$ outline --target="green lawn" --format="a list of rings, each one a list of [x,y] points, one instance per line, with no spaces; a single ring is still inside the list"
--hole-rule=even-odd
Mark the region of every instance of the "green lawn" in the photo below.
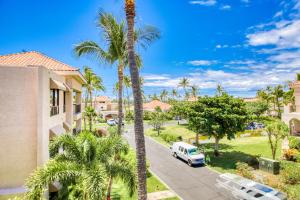
[[[235,168],[235,165],[238,161],[245,162],[249,161],[253,156],[259,156],[268,158],[272,158],[271,150],[268,141],[268,137],[246,137],[242,138],[238,138],[230,141],[226,139],[221,140],[220,145],[220,150],[221,154],[218,158],[213,155],[213,143],[205,145],[204,144],[205,148],[206,154],[210,156],[211,161],[208,165],[214,169],[221,172],[234,172]],[[278,148],[276,157],[279,158],[281,155],[281,142],[278,146]]]
[[[177,137],[181,136],[183,139],[184,140],[188,139],[189,138],[195,137],[195,133],[192,131],[186,128],[186,125],[175,125],[171,126],[167,126],[162,129],[164,130],[161,130],[160,134],[171,134]],[[170,144],[166,142],[160,137],[158,136],[157,131],[154,131],[151,127],[149,130],[148,128],[145,132],[146,135],[151,137],[156,140],[162,144],[166,146],[169,146]]]
[[[271,158],[271,150],[268,141],[267,137],[262,136],[258,137],[247,137],[237,138],[232,140],[222,139],[220,142],[220,149],[221,155],[218,157],[214,157],[213,152],[213,139],[210,144],[203,145],[207,156],[208,154],[211,161],[208,166],[218,171],[223,172],[234,172],[236,162],[240,161],[247,162],[251,157],[259,155],[263,157]],[[192,131],[187,129],[187,127],[183,125],[177,125],[173,126],[167,126],[161,131],[161,135],[165,133],[175,135],[176,137],[181,136],[184,140],[190,138],[195,137],[195,133]],[[145,130],[146,135],[151,137],[158,142],[166,146],[170,146],[170,144],[166,142],[160,137],[156,134],[158,133],[152,129]],[[281,157],[281,143],[278,144],[277,158]],[[207,140],[207,136],[202,136],[198,139],[203,140]]]
[[[13,200],[19,198],[17,199],[22,199],[23,195],[21,194],[17,194],[19,195],[0,195],[0,200]]]
[[[126,187],[123,183],[119,182],[113,184],[112,195],[112,199],[115,200],[133,200],[137,199],[137,194],[135,193],[131,198],[128,194]],[[163,184],[153,175],[151,177],[147,178],[147,192],[149,193],[167,190],[169,189]],[[166,199],[167,200],[179,200],[179,198],[178,197],[175,197]]]

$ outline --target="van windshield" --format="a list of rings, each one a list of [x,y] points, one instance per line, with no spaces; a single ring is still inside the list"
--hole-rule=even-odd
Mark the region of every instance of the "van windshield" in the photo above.
[[[191,148],[193,149],[189,149],[188,152],[190,155],[195,155],[200,154],[200,151],[196,148]]]

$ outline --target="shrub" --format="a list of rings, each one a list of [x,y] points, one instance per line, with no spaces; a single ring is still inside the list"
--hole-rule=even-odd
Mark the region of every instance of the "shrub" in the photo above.
[[[169,143],[177,141],[177,137],[173,135],[165,133],[163,134],[160,135],[160,136],[164,141]]]
[[[299,200],[300,194],[300,184],[296,185],[285,185],[282,189],[287,193],[288,197],[289,200]]]
[[[259,167],[259,158],[262,156],[258,155],[254,155],[256,156],[250,156],[247,161],[247,164],[255,169],[258,169]]]
[[[133,112],[129,111],[131,112],[126,112],[125,117],[125,119],[127,122],[132,121],[134,120],[134,116]]]
[[[254,177],[253,173],[251,171],[254,169],[247,164],[248,163],[241,162],[237,162],[236,165],[237,174],[239,174],[239,175],[249,179],[253,179]]]
[[[152,112],[148,111],[144,111],[144,117],[143,115],[144,120],[150,120],[151,118],[152,113],[151,115]]]
[[[100,117],[97,118],[98,123],[106,123],[106,120],[104,118]]]
[[[290,137],[289,138],[289,146],[291,149],[295,149],[300,150],[300,138],[292,136]]]
[[[300,152],[296,149],[287,149],[289,150],[285,150],[283,154],[284,159],[286,159],[288,161],[296,161],[297,159],[298,157],[299,159]]]
[[[282,163],[281,161],[281,165],[282,171],[281,169],[280,175],[282,180],[285,184],[289,184],[293,185],[296,184],[300,184],[300,164],[292,162],[287,161],[283,161]]]

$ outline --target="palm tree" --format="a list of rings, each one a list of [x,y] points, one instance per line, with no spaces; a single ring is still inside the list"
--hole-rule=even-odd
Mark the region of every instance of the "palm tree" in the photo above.
[[[126,89],[127,103],[127,112],[130,112],[130,101],[129,88],[131,88],[131,81],[129,76],[124,76],[124,85]]]
[[[196,98],[198,95],[199,90],[197,86],[196,85],[192,85],[194,86],[191,86],[191,93],[194,98]]]
[[[107,62],[111,64],[117,63],[118,67],[118,81],[119,85],[118,90],[118,117],[119,121],[118,126],[118,133],[121,134],[122,123],[123,117],[123,85],[124,73],[123,75],[124,67],[128,64],[127,41],[126,37],[127,33],[124,20],[118,23],[114,16],[110,14],[101,12],[99,14],[98,26],[103,30],[103,34],[107,48],[107,52],[96,43],[92,41],[86,41],[76,45],[75,50],[78,56],[86,55],[90,55],[102,61]],[[159,33],[156,28],[148,26],[143,29],[139,29],[134,32],[134,42],[139,44],[145,48],[149,45],[154,41],[159,38]],[[141,60],[138,54],[134,54],[138,68],[141,66]]]
[[[125,0],[125,6],[127,25],[128,31],[127,36],[128,58],[131,78],[133,91],[134,103],[134,114],[135,118],[134,122],[135,140],[136,144],[137,160],[137,165],[138,187],[138,200],[147,200],[146,167],[146,160],[145,143],[143,121],[143,104],[142,93],[140,83],[139,70],[136,61],[135,57],[134,40],[135,35],[134,32],[135,5],[135,0]]]
[[[175,98],[178,97],[178,93],[176,89],[172,89],[172,91],[171,91],[173,99],[177,99]]]
[[[85,99],[85,109],[88,105],[88,101],[90,102],[90,106],[92,106],[92,99],[93,99],[92,95],[94,91],[105,91],[105,86],[104,88],[103,82],[100,76],[97,76],[90,67],[84,66],[83,71],[83,75],[86,80],[86,84],[82,85],[84,86],[86,90]],[[85,130],[87,126],[86,122],[86,119],[84,116],[84,124]]]
[[[179,81],[178,86],[178,87],[182,87],[184,91],[185,95],[186,100],[188,98],[188,94],[187,87],[189,87],[190,83],[188,79],[189,78],[184,77]]]
[[[66,191],[67,197],[61,199],[70,199],[97,200],[102,199],[110,194],[109,184],[114,178],[118,178],[125,183],[131,195],[133,194],[136,187],[135,174],[135,166],[130,162],[130,158],[123,156],[127,155],[128,147],[119,135],[114,134],[106,138],[98,138],[89,132],[83,132],[76,136],[66,134],[56,137],[53,142],[50,143],[50,153],[53,158],[48,161],[45,166],[36,170],[34,174],[30,176],[26,184],[29,190],[26,194],[26,199],[32,199],[36,200],[41,199],[49,184],[56,182],[59,182],[63,187],[62,191]],[[62,146],[64,149],[64,153],[57,153]],[[119,159],[116,159],[116,155],[118,155]],[[117,150],[120,154],[120,155],[116,153]]]
[[[87,106],[86,108],[85,106],[85,110],[84,114],[85,118],[88,118],[89,124],[89,130],[91,133],[93,128],[92,127],[94,119],[97,115],[94,108],[91,106]]]
[[[161,92],[160,97],[161,101],[165,102],[168,95],[168,91],[165,89]]]
[[[217,84],[216,93],[217,96],[222,96],[222,95],[224,92],[224,90],[221,84]]]

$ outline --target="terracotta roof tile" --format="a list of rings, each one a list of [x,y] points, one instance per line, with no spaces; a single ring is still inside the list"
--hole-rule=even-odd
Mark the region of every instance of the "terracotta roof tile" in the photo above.
[[[153,110],[157,107],[159,107],[164,111],[169,110],[171,107],[171,105],[160,101],[158,100],[154,100],[148,103],[144,103],[143,105],[143,109],[146,110]]]
[[[19,53],[4,55],[0,56],[0,65],[7,66],[24,66],[24,67],[32,65],[39,66],[43,66],[49,69],[49,70],[58,71],[78,71],[78,69],[77,69],[45,55],[39,52],[34,51],[30,51],[30,52]]]

